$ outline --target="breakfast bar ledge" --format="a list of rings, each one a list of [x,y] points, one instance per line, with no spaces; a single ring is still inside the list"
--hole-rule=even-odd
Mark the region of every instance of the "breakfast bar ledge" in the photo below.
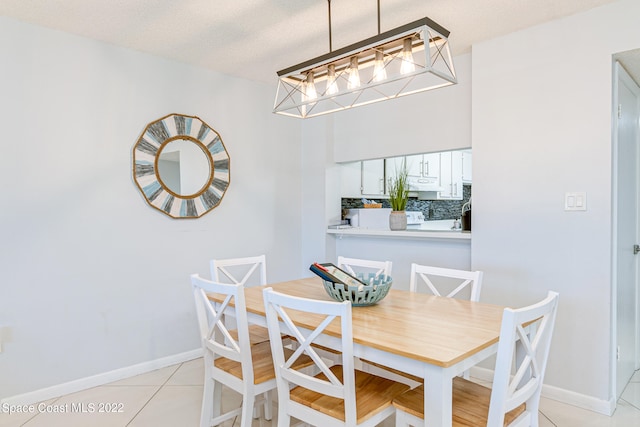
[[[389,237],[395,238],[428,239],[464,240],[471,240],[471,233],[469,232],[438,230],[431,231],[413,230],[409,230],[395,231],[380,229],[350,228],[345,228],[341,229],[328,229],[327,234],[335,235],[336,237],[341,238],[345,236],[358,236]]]

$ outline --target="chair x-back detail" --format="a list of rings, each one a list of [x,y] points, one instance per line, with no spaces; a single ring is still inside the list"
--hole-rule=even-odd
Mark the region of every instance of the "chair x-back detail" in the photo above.
[[[384,275],[389,276],[391,275],[392,263],[391,261],[380,261],[350,258],[339,256],[338,259],[338,267],[346,271],[351,275],[356,276],[358,272],[363,272],[366,270],[376,275],[374,276]]]
[[[241,414],[241,427],[251,426],[253,406],[258,400],[264,403],[264,417],[271,420],[272,408],[272,400],[269,392],[276,387],[275,377],[269,342],[252,346],[249,341],[249,335],[243,285],[239,284],[222,284],[206,280],[194,274],[191,278],[204,354],[205,376],[201,418],[201,426],[217,425]],[[221,400],[223,384],[243,395],[242,407],[222,414]],[[226,315],[232,315],[236,320],[237,328],[232,335],[222,318]],[[218,294],[225,299],[217,307],[209,300],[207,294]]]
[[[210,263],[212,280],[216,282],[242,284],[247,286],[255,273],[258,272],[257,280],[257,284],[263,286],[267,284],[266,267],[266,255],[259,256],[227,259],[213,259]]]
[[[462,378],[453,378],[453,426],[466,426],[473,425],[495,427],[537,427],[539,403],[556,315],[558,302],[558,294],[550,291],[545,299],[538,303],[524,308],[504,310],[498,348],[492,390]],[[393,401],[397,411],[396,426],[401,427],[422,425],[424,417],[424,390],[421,386],[398,397]]]
[[[263,291],[266,313],[278,383],[278,427],[289,426],[291,416],[315,426],[329,427],[338,426],[342,427],[375,426],[395,412],[391,402],[394,397],[407,390],[408,386],[354,369],[353,342],[351,319],[351,306],[349,302],[320,301],[285,295],[268,288]],[[330,366],[318,353],[313,345],[322,338],[331,324],[339,326],[339,332],[331,331],[333,335],[340,334],[341,364]],[[313,360],[316,374],[292,369],[292,364],[305,353]],[[284,353],[281,341],[276,339],[283,332],[289,333],[298,343],[296,350],[289,357]],[[306,328],[298,327],[292,318],[292,311],[298,315],[304,311]]]
[[[246,286],[254,285],[263,286],[267,284],[266,267],[266,255],[258,255],[260,256],[224,259],[214,259],[210,261],[210,267],[212,280],[216,282],[239,284]],[[268,342],[268,330],[260,325],[249,324],[250,343],[255,344]]]
[[[415,292],[418,290],[419,283],[425,283],[430,292],[437,296],[456,297],[464,289],[470,287],[470,295],[468,299],[471,301],[479,301],[481,289],[482,275],[482,271],[469,271],[428,266],[412,263],[411,267],[410,282],[410,291]],[[447,293],[440,291],[435,283],[436,277],[441,279],[450,280],[448,279],[456,280],[455,288]]]

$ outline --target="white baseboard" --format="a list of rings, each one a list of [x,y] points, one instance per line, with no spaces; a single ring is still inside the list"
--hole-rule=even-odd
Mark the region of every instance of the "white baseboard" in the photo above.
[[[19,405],[28,405],[44,401],[64,395],[84,390],[155,370],[201,357],[203,353],[201,348],[182,353],[153,360],[130,366],[64,383],[7,398],[0,400],[0,404]]]
[[[609,416],[613,414],[616,406],[616,402],[599,399],[557,387],[543,384],[542,396],[556,401]],[[470,375],[481,380],[491,382],[493,379],[493,370],[475,366],[470,371]]]
[[[153,360],[65,383],[10,397],[0,400],[0,404],[19,405],[28,405],[44,401],[64,395],[77,392],[169,366],[202,357],[202,348],[186,352]],[[607,401],[548,385],[543,385],[542,396],[551,399],[605,415],[611,416],[615,409],[615,401]],[[471,376],[490,383],[493,379],[493,370],[477,367],[471,368]]]

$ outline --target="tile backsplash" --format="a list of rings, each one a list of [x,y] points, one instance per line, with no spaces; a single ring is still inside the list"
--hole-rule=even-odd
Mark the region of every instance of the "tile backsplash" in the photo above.
[[[422,211],[426,220],[460,219],[461,214],[462,205],[468,201],[471,196],[471,184],[465,184],[463,187],[463,200],[418,200],[415,198],[409,198],[406,208],[407,211]],[[343,211],[352,208],[364,208],[361,199],[349,198],[342,198],[342,207]],[[390,208],[389,199],[374,199],[375,201],[381,203],[383,208]]]

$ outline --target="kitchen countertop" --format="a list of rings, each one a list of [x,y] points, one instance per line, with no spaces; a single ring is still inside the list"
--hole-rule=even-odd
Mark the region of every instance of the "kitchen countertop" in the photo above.
[[[373,236],[380,237],[403,238],[441,239],[467,240],[471,240],[471,233],[458,230],[452,230],[439,224],[439,228],[434,227],[434,224],[428,224],[431,220],[419,225],[408,225],[406,230],[398,231],[394,231],[387,229],[380,229],[360,228],[354,227],[334,229],[328,229],[327,234],[337,235],[338,237],[347,236]]]
[[[441,231],[458,232],[462,231],[459,228],[454,230],[453,228],[454,224],[454,220],[451,219],[447,220],[427,220],[420,223],[416,223],[414,224],[408,223],[407,230],[424,231]]]

